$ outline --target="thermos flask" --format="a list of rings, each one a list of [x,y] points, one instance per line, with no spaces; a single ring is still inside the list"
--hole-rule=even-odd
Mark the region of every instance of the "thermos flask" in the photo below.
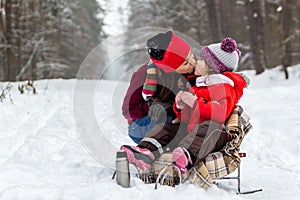
[[[121,150],[117,152],[116,157],[116,177],[117,183],[123,187],[127,188],[130,187],[130,178],[129,163],[128,161],[126,152],[122,150]]]

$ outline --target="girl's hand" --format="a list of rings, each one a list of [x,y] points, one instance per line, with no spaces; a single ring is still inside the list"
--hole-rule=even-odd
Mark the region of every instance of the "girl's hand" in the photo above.
[[[196,102],[197,102],[197,95],[196,97],[193,93],[187,92],[183,92],[181,96],[181,100],[184,101],[182,102],[192,108],[194,107]]]
[[[183,109],[185,104],[184,103],[182,100],[182,95],[184,92],[183,91],[179,91],[176,96],[175,98],[176,108],[179,109]]]

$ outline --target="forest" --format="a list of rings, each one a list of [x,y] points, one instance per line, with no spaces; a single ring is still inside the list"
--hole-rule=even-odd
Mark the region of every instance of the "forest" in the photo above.
[[[156,0],[128,0],[126,7],[126,12],[120,10],[120,13],[128,13],[126,26],[124,31],[144,27],[159,27],[173,30],[189,36],[202,45],[220,41],[225,37],[229,36],[235,38],[242,53],[239,70],[254,69],[257,75],[270,68],[281,66],[286,79],[290,78],[287,68],[300,63],[300,0],[193,0],[189,1],[181,0],[160,1]],[[32,80],[56,78],[74,78],[81,64],[85,58],[100,42],[105,40],[113,34],[104,30],[104,20],[110,6],[105,6],[98,0],[0,0],[0,81],[11,81]],[[122,59],[127,70],[137,65],[137,60],[130,58]],[[107,60],[107,53],[102,53],[100,59]],[[103,49],[104,52],[109,50]]]

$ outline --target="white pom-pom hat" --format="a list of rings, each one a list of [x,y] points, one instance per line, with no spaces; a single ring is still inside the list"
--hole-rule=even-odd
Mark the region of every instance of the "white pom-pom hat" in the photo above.
[[[228,37],[224,39],[221,43],[217,43],[213,44],[203,47],[200,53],[200,57],[204,60],[209,67],[216,72],[218,72],[222,73],[228,71],[233,71],[237,69],[238,64],[241,53],[237,47],[236,41],[233,39]]]

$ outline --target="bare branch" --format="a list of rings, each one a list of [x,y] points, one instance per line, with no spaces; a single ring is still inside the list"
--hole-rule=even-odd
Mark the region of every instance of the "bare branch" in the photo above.
[[[22,69],[20,71],[16,78],[16,80],[20,80],[20,78],[25,72],[29,67],[31,64],[35,54],[37,50],[39,45],[44,41],[44,38],[42,38],[37,42],[35,43],[34,47],[30,56],[28,60],[24,66],[20,68]]]
[[[9,98],[12,104],[13,104],[12,95],[11,97],[10,90],[11,90],[13,86],[12,86],[9,82],[5,88],[4,89],[1,85],[2,90],[0,96],[0,102],[3,102],[4,98],[5,100],[6,98],[7,93],[9,96]]]

